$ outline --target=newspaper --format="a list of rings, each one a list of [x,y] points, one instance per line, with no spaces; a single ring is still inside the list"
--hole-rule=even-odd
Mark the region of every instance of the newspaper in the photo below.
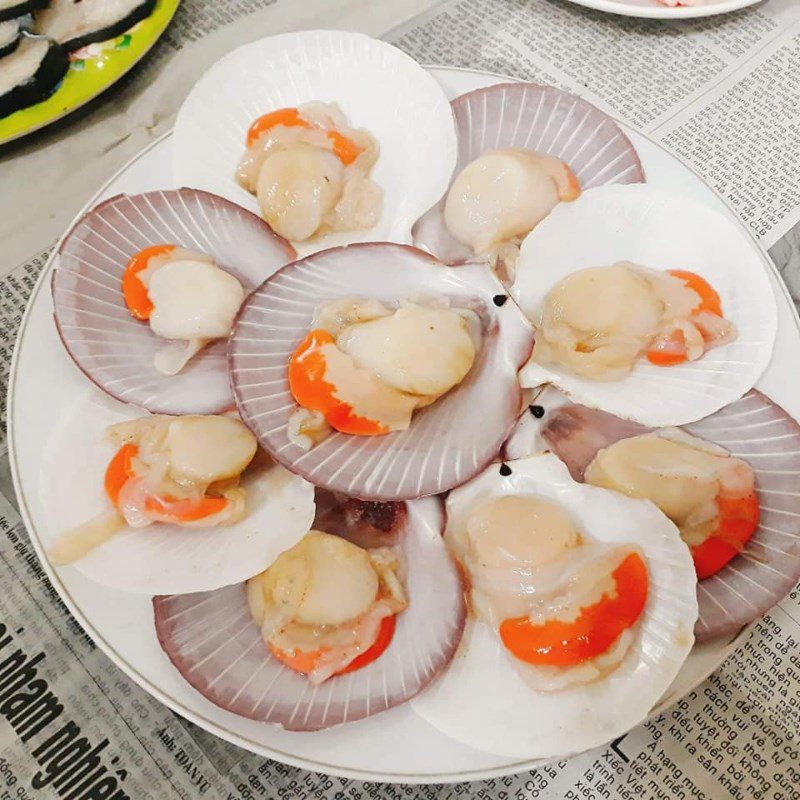
[[[73,164],[68,177],[83,192],[76,206],[34,223],[13,242],[33,241],[36,254],[16,267],[5,251],[0,294],[0,586],[0,800],[174,799],[339,798],[495,798],[499,800],[718,798],[792,800],[800,798],[800,592],[796,590],[752,629],[743,644],[708,680],[668,710],[606,747],[528,773],[475,783],[413,787],[352,781],[303,771],[252,754],[219,739],[175,715],[118,670],[80,629],[45,578],[16,509],[8,471],[4,433],[6,383],[15,334],[33,285],[50,251],[35,249],[52,240],[111,169],[105,161],[81,182]],[[795,299],[800,301],[800,172],[796,108],[800,108],[800,3],[778,0],[723,18],[679,24],[624,20],[549,0],[447,0],[385,35],[423,62],[461,65],[553,83],[575,90],[663,143],[705,176],[768,247]],[[283,0],[237,0],[226,4],[185,0],[183,11],[147,71],[150,79],[123,87],[124,114],[99,111],[101,119],[69,131],[71,153],[96,152],[117,139],[119,119],[129,116],[129,136],[108,149],[116,166],[141,147],[141,121],[150,115],[152,137],[168,126],[186,89],[211,60],[238,42],[265,34],[265,18],[273,30],[338,24],[380,35],[410,15],[411,0],[399,16],[359,17],[368,3],[349,2],[350,18],[334,3],[298,3],[282,17]],[[5,191],[21,177],[21,157],[0,165],[0,239],[15,235]],[[56,165],[46,141],[36,157],[43,164]]]

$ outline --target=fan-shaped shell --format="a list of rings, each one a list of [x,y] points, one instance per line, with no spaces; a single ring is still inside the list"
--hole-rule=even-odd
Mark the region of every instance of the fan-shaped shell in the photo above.
[[[278,724],[289,730],[310,731],[358,720],[405,702],[428,685],[452,658],[462,634],[467,614],[460,577],[440,537],[444,522],[442,503],[437,497],[407,503],[407,513],[398,534],[406,566],[406,585],[409,607],[398,615],[394,637],[385,653],[377,660],[354,672],[332,678],[315,688],[304,676],[289,669],[272,657],[249,613],[243,585],[200,594],[157,597],[153,600],[156,629],[161,646],[186,680],[213,703],[229,711],[260,721]],[[329,531],[347,536],[347,531]]]
[[[410,247],[383,243],[354,245],[318,253],[289,265],[264,283],[243,305],[229,347],[231,381],[240,414],[264,447],[277,460],[320,487],[363,499],[396,500],[440,493],[469,479],[495,457],[516,419],[520,398],[517,371],[531,349],[532,331],[517,307],[508,298],[500,281],[482,264],[447,268],[427,254]],[[335,433],[307,452],[287,438],[287,422],[296,407],[288,387],[287,368],[291,355],[310,329],[315,311],[325,301],[348,296],[368,297],[392,303],[421,296],[450,298],[454,305],[475,309],[484,323],[482,345],[471,371],[461,384],[431,405],[415,413],[409,430],[369,438]]]
[[[558,758],[602,744],[626,732],[644,719],[677,674],[693,644],[692,628],[697,614],[694,571],[689,552],[680,539],[677,528],[650,503],[572,481],[563,463],[551,454],[541,454],[502,465],[492,465],[477,478],[450,493],[447,502],[448,526],[462,524],[472,505],[489,497],[511,494],[529,494],[559,503],[590,540],[637,547],[645,558],[649,577],[648,598],[628,651],[613,672],[592,682],[549,692],[536,691],[527,684],[495,632],[483,621],[471,620],[453,664],[437,682],[411,702],[415,712],[450,737],[483,751],[522,758]]]
[[[452,103],[458,137],[458,155],[454,177],[469,163],[486,151],[504,148],[529,149],[558,157],[567,164],[579,180],[582,189],[616,183],[638,183],[646,179],[633,144],[613,119],[582,98],[554,87],[528,83],[504,83],[476,90],[457,97]],[[472,257],[472,252],[449,233],[444,221],[445,196],[414,224],[414,245],[427,250],[446,263],[460,263]]]
[[[315,30],[281,34],[244,45],[222,58],[197,82],[178,113],[174,135],[174,176],[177,184],[205,189],[222,195],[258,213],[258,200],[235,182],[235,172],[244,154],[247,130],[258,117],[275,110],[316,101],[338,104],[352,127],[365,129],[379,142],[380,154],[370,176],[383,190],[383,211],[378,223],[370,229],[327,234],[296,245],[301,255],[353,242],[368,241],[411,242],[411,228],[415,220],[440,197],[448,183],[455,163],[456,137],[449,101],[436,80],[411,58],[392,45],[355,32]]]
[[[761,253],[736,222],[702,203],[645,184],[592,188],[574,202],[561,204],[523,241],[511,293],[530,320],[538,322],[547,293],[565,277],[584,268],[606,266],[623,261],[658,270],[686,270],[704,277],[720,295],[724,317],[734,323],[738,332],[734,341],[708,351],[697,360],[661,368],[640,357],[630,374],[620,380],[602,381],[583,378],[556,364],[541,365],[531,360],[519,375],[524,388],[552,383],[567,393],[573,400],[646,425],[681,425],[701,419],[741,397],[754,386],[770,361],[777,331],[776,303]]]
[[[754,468],[761,512],[759,527],[741,554],[716,575],[697,584],[701,614],[696,631],[697,638],[703,640],[732,633],[767,611],[792,590],[800,579],[800,488],[797,483],[800,472],[800,425],[779,406],[757,390],[752,392],[711,417],[684,427],[689,433],[716,443],[750,464]]]
[[[297,543],[308,531],[314,517],[314,490],[310,484],[280,466],[267,463],[252,466],[242,477],[247,493],[247,517],[232,525],[198,528],[158,523],[139,529],[126,527],[70,566],[90,579],[113,589],[148,595],[204,591],[239,582],[266,568],[279,553]],[[126,406],[92,389],[67,408],[46,450],[39,488],[47,513],[46,524],[41,532],[45,548],[50,549],[62,533],[112,510],[104,491],[104,472],[116,449],[103,435],[109,425],[145,416],[140,410]]]
[[[120,281],[130,257],[153,244],[173,244],[210,255],[218,265],[236,277],[248,292],[296,256],[293,248],[258,217],[226,199],[202,191],[181,189],[115,196],[103,202],[79,220],[63,240],[51,281],[56,325],[63,343],[76,364],[95,384],[115,398],[160,413],[212,413],[232,406],[224,341],[215,341],[196,354],[179,374],[170,377],[154,369],[153,356],[166,341],[153,333],[148,323],[132,318],[124,302]]]
[[[712,416],[683,427],[688,433],[719,445],[750,464],[754,470],[761,511],[759,527],[739,555],[718,573],[698,583],[699,616],[694,635],[701,641],[724,635],[729,636],[770,609],[793,589],[800,577],[800,425],[780,407],[759,391],[754,390]],[[575,479],[582,480],[583,472],[599,450],[621,439],[641,434],[652,430],[596,410],[563,402],[563,395],[548,390],[537,401],[546,412],[540,420],[526,412],[507,445],[507,454],[517,456],[549,448],[564,461]]]

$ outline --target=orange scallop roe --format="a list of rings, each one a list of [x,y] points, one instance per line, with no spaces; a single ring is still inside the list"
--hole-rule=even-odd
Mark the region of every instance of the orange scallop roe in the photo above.
[[[647,358],[649,362],[657,366],[671,366],[685,362],[688,356],[688,349],[684,332],[680,328],[672,331],[668,337],[659,339],[656,345],[651,346],[647,353]]]
[[[394,635],[396,619],[395,614],[382,619],[376,638],[372,645],[335,674],[339,675],[353,672],[366,666],[377,659],[388,647]],[[292,670],[305,674],[312,672],[316,667],[323,656],[330,652],[329,648],[320,648],[314,651],[282,650],[269,642],[269,649],[274,657]]]
[[[668,270],[669,274],[681,280],[686,287],[694,291],[700,297],[700,302],[696,307],[692,309],[693,314],[702,311],[706,311],[720,317],[723,316],[722,311],[720,298],[717,292],[713,288],[705,279],[693,272],[681,270]]]
[[[597,603],[581,609],[578,618],[571,622],[555,620],[536,625],[527,617],[506,619],[501,623],[499,631],[503,644],[518,659],[537,666],[556,666],[567,667],[582,663],[607,651],[624,631],[636,623],[646,604],[649,582],[646,565],[638,554],[632,552],[622,560],[612,573],[615,589],[613,597],[605,593]]]
[[[108,464],[104,478],[104,486],[106,494],[115,508],[119,506],[119,495],[127,481],[133,476],[132,460],[138,455],[138,447],[133,444],[124,444],[117,452]]]
[[[145,511],[178,523],[193,522],[219,513],[224,510],[228,502],[224,497],[204,496],[196,499],[188,498],[175,498],[168,496],[161,498],[153,496],[146,498]],[[126,483],[135,476],[131,461],[138,455],[138,447],[133,444],[125,444],[117,452],[108,464],[104,478],[104,488],[109,499],[115,508],[119,508],[119,496]]]
[[[247,132],[247,146],[249,147],[261,136],[276,126],[312,128],[311,124],[300,116],[298,108],[284,108],[265,114],[254,121]],[[333,152],[345,166],[353,163],[363,150],[360,146],[350,139],[336,131],[328,131],[327,136],[331,143]]]
[[[355,414],[352,406],[336,396],[337,387],[325,379],[327,367],[323,348],[328,345],[335,345],[335,338],[325,329],[313,329],[293,353],[289,363],[288,375],[290,390],[297,403],[304,408],[321,413],[333,428],[343,433],[369,436],[387,434],[390,430],[376,421]]]
[[[717,573],[733,558],[741,552],[744,546],[758,527],[760,512],[757,494],[753,491],[746,495],[735,497],[718,496],[719,519],[717,528],[699,545],[692,547],[691,550],[698,581]]]
[[[156,256],[167,255],[176,249],[175,245],[160,244],[151,246],[140,251],[133,256],[128,263],[122,277],[122,290],[125,303],[132,315],[139,320],[149,320],[154,307],[150,299],[147,288],[138,276],[140,272],[147,268],[151,259]]]
[[[668,270],[669,274],[681,280],[686,287],[694,291],[700,297],[700,302],[692,310],[693,314],[704,312],[723,317],[719,295],[705,279],[693,272],[681,270]],[[686,361],[688,350],[684,333],[680,330],[675,330],[665,339],[661,339],[656,346],[650,348],[647,353],[648,361],[657,366],[672,366]]]

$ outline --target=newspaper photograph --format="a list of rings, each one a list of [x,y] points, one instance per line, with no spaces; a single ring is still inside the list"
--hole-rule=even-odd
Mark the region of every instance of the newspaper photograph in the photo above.
[[[556,0],[408,0],[391,9],[360,1],[292,3],[287,0],[184,0],[172,26],[145,63],[124,82],[116,96],[73,125],[78,132],[62,147],[57,134],[47,132],[0,154],[0,196],[19,195],[0,218],[0,423],[0,800],[251,800],[255,798],[479,800],[666,800],[800,800],[800,586],[751,628],[728,659],[698,687],[663,712],[606,746],[526,773],[470,783],[411,785],[364,782],[310,772],[255,755],[207,732],[169,710],[115,666],[72,617],[43,572],[18,511],[8,465],[6,399],[14,343],[30,294],[59,236],[76,212],[116,170],[148,143],[172,127],[178,107],[195,81],[216,59],[240,43],[285,30],[315,27],[357,28],[391,42],[423,64],[465,67],[555,85],[576,93],[662,145],[697,172],[737,214],[774,261],[797,305],[800,297],[800,2],[774,0],[722,17],[676,22],[615,17]],[[30,171],[37,170],[55,186],[45,214]]]

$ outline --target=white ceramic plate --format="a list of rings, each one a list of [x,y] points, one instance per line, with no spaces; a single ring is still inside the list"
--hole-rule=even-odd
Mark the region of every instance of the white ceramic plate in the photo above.
[[[619,15],[647,18],[674,19],[683,19],[703,17],[736,11],[755,4],[762,0],[707,0],[707,4],[698,6],[685,6],[671,7],[664,5],[656,0],[566,0],[575,4]]]
[[[151,694],[188,719],[241,747],[277,760],[316,771],[375,781],[427,782],[475,780],[532,769],[537,763],[493,756],[453,742],[416,716],[408,705],[350,725],[313,734],[290,733],[223,712],[194,691],[173,668],[156,641],[149,598],[113,592],[88,580],[72,567],[55,570],[45,561],[38,532],[47,517],[38,489],[43,452],[61,411],[87,383],[61,346],[53,322],[49,286],[52,258],[38,282],[22,324],[12,369],[9,405],[11,463],[22,515],[47,574],[76,618],[114,663]],[[800,417],[800,377],[796,370],[782,369],[780,365],[794,363],[800,350],[800,323],[788,294],[771,263],[753,242],[778,298],[779,324],[775,356],[758,386],[796,417]],[[656,186],[679,192],[735,217],[695,174],[646,138],[626,130],[636,146],[649,179]],[[136,157],[90,201],[89,206],[120,192],[141,192],[164,187],[164,176],[170,174],[173,141],[167,135]],[[695,687],[722,662],[740,639],[730,642],[712,642],[696,647],[658,708],[662,709]],[[467,71],[434,68],[432,72],[451,96],[509,79]]]

